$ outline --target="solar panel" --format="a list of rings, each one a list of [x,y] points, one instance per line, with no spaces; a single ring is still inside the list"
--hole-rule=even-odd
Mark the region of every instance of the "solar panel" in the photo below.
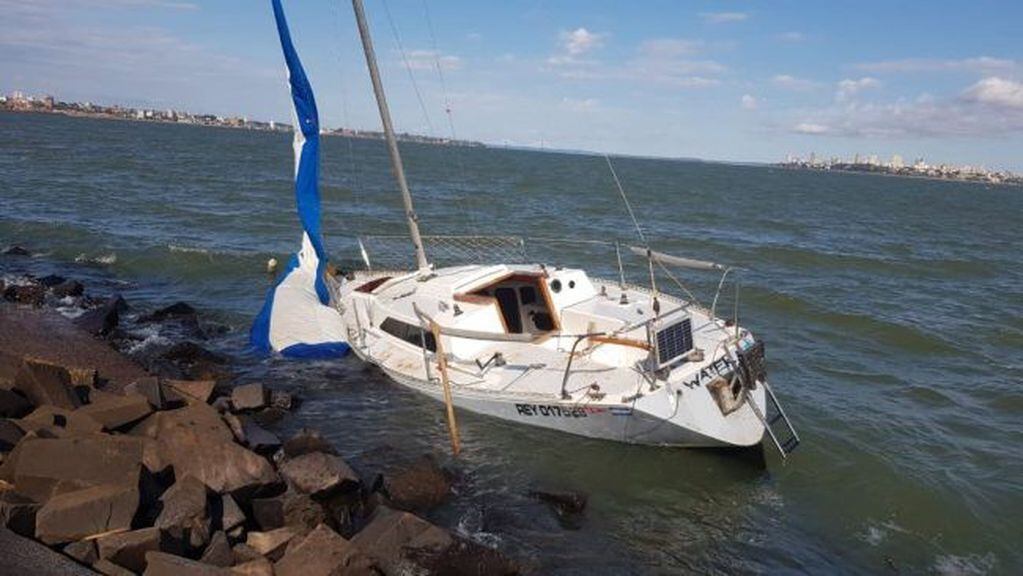
[[[679,322],[664,328],[657,332],[656,338],[659,364],[663,366],[677,359],[692,350],[693,344],[691,321],[688,317]]]

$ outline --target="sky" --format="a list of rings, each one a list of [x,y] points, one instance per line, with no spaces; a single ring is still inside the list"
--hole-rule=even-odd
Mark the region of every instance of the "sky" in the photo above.
[[[790,154],[849,157],[855,154],[904,158],[1023,171],[1023,2],[861,1],[854,2],[734,1],[569,1],[365,0],[386,89],[398,130],[498,144],[727,161],[776,162]],[[62,99],[240,116],[262,120],[291,121],[290,103],[269,0],[0,0],[0,92],[50,93]],[[350,3],[344,0],[284,0],[293,36],[316,93],[323,127],[380,128]]]

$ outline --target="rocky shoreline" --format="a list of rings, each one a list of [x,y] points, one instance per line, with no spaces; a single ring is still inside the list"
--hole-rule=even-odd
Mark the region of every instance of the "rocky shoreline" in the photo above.
[[[431,523],[420,516],[450,499],[455,475],[428,453],[410,458],[384,448],[370,451],[353,466],[316,430],[303,429],[284,441],[268,429],[300,406],[297,398],[259,382],[235,385],[228,359],[199,343],[221,328],[203,321],[191,306],[180,302],[146,314],[132,314],[133,322],[171,324],[178,340],[147,355],[125,355],[139,340],[121,325],[128,305],[122,297],[92,298],[79,281],[53,276],[36,278],[26,275],[0,283],[4,301],[0,306],[0,552],[6,565],[20,573],[71,574],[69,559],[83,573],[122,574],[243,574],[247,575],[338,574],[517,574],[529,571],[526,566],[488,547]],[[585,504],[585,496],[538,493],[534,496],[574,523]],[[21,248],[7,249],[6,256],[18,256]]]

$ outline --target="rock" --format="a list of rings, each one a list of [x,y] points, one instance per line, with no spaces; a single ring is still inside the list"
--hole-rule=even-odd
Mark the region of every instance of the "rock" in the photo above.
[[[588,498],[586,494],[575,492],[555,492],[535,490],[529,492],[529,496],[537,499],[549,505],[556,514],[559,524],[568,529],[576,529],[581,528],[582,516],[587,504]]]
[[[13,490],[2,490],[0,494],[0,527],[5,527],[22,536],[31,538],[35,536],[35,528],[36,518],[40,505],[28,498],[19,494]]]
[[[372,561],[355,546],[325,525],[321,524],[300,541],[289,545],[285,554],[274,566],[274,573],[279,576],[357,576],[377,574]]]
[[[376,508],[368,525],[352,538],[351,542],[377,563],[387,574],[406,573],[418,573],[452,575],[510,575],[519,573],[518,567],[500,553],[450,533],[408,512],[397,511],[381,505]]]
[[[10,390],[0,389],[0,417],[5,418],[20,418],[26,415],[32,411],[32,404],[25,398],[19,394]]]
[[[259,410],[267,406],[269,394],[262,384],[258,383],[254,383],[235,387],[231,393],[231,402],[234,410],[239,412]]]
[[[230,569],[231,576],[274,576],[274,571],[273,566],[266,558],[259,558],[237,565]]]
[[[292,529],[288,527],[285,527],[266,532],[250,532],[247,537],[246,544],[261,555],[272,559],[276,559],[283,555],[285,546],[290,540],[296,536],[296,532]]]
[[[124,387],[124,391],[125,395],[137,394],[145,398],[151,407],[156,410],[162,410],[169,405],[165,397],[163,389],[157,377],[149,376],[132,381]]]
[[[128,394],[124,395],[115,395],[79,408],[77,412],[88,416],[102,425],[104,429],[111,431],[140,420],[150,414],[153,410],[148,401],[144,396],[137,394]]]
[[[36,406],[41,406],[47,404],[70,410],[74,409],[81,405],[81,400],[73,389],[72,377],[67,368],[32,358],[24,358],[15,379],[14,387]]]
[[[66,281],[66,278],[58,275],[50,274],[37,279],[37,282],[44,287],[49,288],[60,284]]]
[[[139,320],[143,322],[163,321],[170,318],[194,317],[197,311],[191,306],[183,302],[177,302],[166,307],[160,309],[150,314],[142,316]]]
[[[78,564],[56,551],[49,548],[38,542],[18,535],[8,530],[0,528],[0,574],[7,576],[95,576],[94,572]]]
[[[146,567],[146,552],[161,550],[163,537],[160,529],[153,527],[132,531],[105,535],[96,539],[99,557],[135,573],[142,573]]]
[[[388,467],[383,471],[380,483],[384,493],[393,505],[403,510],[412,511],[427,511],[440,505],[445,501],[451,491],[451,481],[432,456],[423,455],[406,465],[396,465]]]
[[[195,342],[186,341],[175,344],[161,355],[162,358],[176,362],[187,364],[192,364],[200,362],[206,362],[216,364],[226,364],[229,360],[222,355],[215,353],[204,348]]]
[[[262,558],[261,554],[251,546],[246,543],[242,542],[232,546],[232,551],[236,565],[245,563]]]
[[[106,559],[99,559],[91,566],[94,570],[106,576],[134,576],[134,573]]]
[[[230,531],[236,527],[240,526],[246,521],[246,517],[237,503],[234,498],[229,495],[224,495],[221,500],[221,504],[220,525],[223,530]]]
[[[92,435],[88,436],[51,439],[26,437],[18,445],[15,452],[20,452],[14,467],[14,483],[22,494],[38,502],[45,503],[56,495],[77,490],[89,486],[103,485],[137,489],[142,468],[143,443],[140,439],[122,436]]]
[[[270,498],[260,498],[252,500],[252,516],[262,531],[266,531],[278,529],[284,527],[291,527],[296,533],[304,534],[326,520],[326,514],[322,506],[306,495],[290,490],[284,494]]]
[[[295,458],[299,456],[316,452],[337,455],[336,450],[318,431],[306,428],[303,428],[297,433],[285,442],[282,447],[286,458]]]
[[[12,245],[4,250],[2,254],[9,256],[30,256],[31,254],[28,250],[23,247],[19,245]]]
[[[58,431],[63,431],[70,435],[85,435],[99,433],[104,428],[101,424],[87,415],[76,410],[72,411],[49,405],[44,405],[23,418],[15,422],[25,433],[47,428],[61,436],[66,435]]]
[[[208,512],[206,486],[199,479],[189,475],[180,479],[159,498],[163,505],[161,512],[155,521],[155,527],[162,529],[177,541],[199,550],[210,540],[211,524]]]
[[[23,437],[24,433],[21,428],[12,421],[7,419],[0,419],[0,453],[10,452]]]
[[[54,496],[39,509],[36,520],[36,538],[47,544],[59,544],[83,539],[92,536],[118,530],[128,530],[138,507],[139,495],[137,488],[112,485],[99,485]]]
[[[207,546],[201,557],[201,562],[207,564],[223,567],[230,567],[234,562],[234,556],[226,535],[223,531],[218,531],[211,537],[210,542]]]
[[[270,406],[279,410],[288,411],[292,410],[296,403],[292,395],[287,392],[275,390],[270,390]]]
[[[159,461],[172,466],[179,477],[191,475],[200,480],[213,491],[219,493],[254,490],[277,483],[280,479],[269,462],[258,455],[234,443],[232,434],[217,412],[207,405],[197,404],[174,410],[155,413],[133,429],[132,434],[150,434],[156,439]]]
[[[252,419],[261,426],[268,427],[280,422],[288,413],[275,407],[270,407],[251,414]]]
[[[87,566],[94,564],[99,558],[95,540],[82,540],[67,545],[63,550],[64,554]]]
[[[224,421],[231,431],[236,441],[241,444],[246,444],[246,438],[243,424],[241,420],[237,415],[227,412],[222,415]]]
[[[223,414],[230,412],[231,406],[230,401],[230,397],[222,396],[215,399],[210,405],[219,412]]]
[[[68,297],[75,297],[82,296],[84,292],[84,287],[81,282],[74,280],[67,280],[51,287],[50,290],[54,297],[58,299],[62,299]]]
[[[149,551],[146,555],[147,568],[144,573],[147,576],[229,576],[231,572],[227,569],[210,565],[162,552]]]
[[[280,468],[281,475],[300,492],[315,496],[326,496],[334,492],[346,492],[357,489],[360,485],[360,481],[357,475],[339,456],[319,452],[315,452],[287,460]]]
[[[242,429],[243,442],[250,448],[258,453],[266,455],[271,454],[281,446],[281,442],[276,435],[260,426],[250,418],[246,416],[241,416],[240,421]]]
[[[91,334],[104,336],[110,333],[119,324],[119,316],[122,310],[127,306],[122,297],[118,295],[109,299],[104,303],[98,307],[87,311],[73,321],[74,323],[83,330]]]
[[[174,380],[164,380],[165,392],[168,398],[175,399],[180,399],[189,404],[206,404],[215,387],[216,382],[212,380],[199,380],[195,381],[185,380]]]
[[[45,288],[37,284],[29,284],[25,285],[14,285],[6,287],[3,293],[5,299],[21,304],[29,304],[37,307],[43,305],[45,294]]]

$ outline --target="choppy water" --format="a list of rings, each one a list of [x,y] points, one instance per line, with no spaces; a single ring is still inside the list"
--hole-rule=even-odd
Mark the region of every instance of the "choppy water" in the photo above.
[[[1023,196],[1019,189],[869,176],[794,172],[768,168],[621,158],[615,165],[646,228],[658,249],[743,266],[741,320],[767,341],[771,379],[805,440],[790,463],[709,452],[619,446],[463,415],[462,493],[431,517],[535,563],[541,574],[745,572],[1013,574],[1023,567],[1023,300]],[[308,402],[285,426],[317,425],[349,456],[383,443],[409,451],[446,449],[442,411],[350,359],[327,363],[294,363],[253,358],[244,354],[245,332],[269,282],[261,269],[270,255],[281,259],[298,245],[298,226],[291,197],[291,147],[287,135],[0,113],[0,244],[21,243],[42,254],[28,263],[2,258],[3,271],[58,269],[89,280],[93,290],[120,291],[142,308],[184,299],[236,329],[215,344],[237,356],[243,376],[295,388]],[[631,239],[631,228],[601,158],[535,152],[402,146],[425,234],[484,233]],[[324,223],[329,248],[338,259],[358,257],[344,235],[404,232],[383,143],[329,138],[323,144]],[[581,530],[564,531],[543,506],[524,496],[535,485],[588,491],[592,507]],[[610,260],[573,251],[569,262],[608,272]],[[686,274],[699,296],[712,292],[715,278]]]

